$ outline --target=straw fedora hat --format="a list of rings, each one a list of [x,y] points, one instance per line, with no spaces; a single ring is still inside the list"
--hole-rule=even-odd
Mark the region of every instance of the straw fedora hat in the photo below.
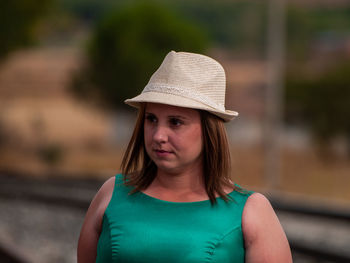
[[[224,69],[218,62],[211,58],[203,55],[192,53],[171,51],[167,55],[158,69],[151,77],[141,94],[131,99],[124,100],[126,104],[136,107],[140,107],[140,103],[147,102],[158,103],[182,107],[205,110],[221,118],[227,122],[239,115],[236,111],[225,110],[225,97],[226,81]]]

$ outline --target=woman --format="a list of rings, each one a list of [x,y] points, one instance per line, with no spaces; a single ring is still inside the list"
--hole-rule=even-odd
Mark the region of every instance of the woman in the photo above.
[[[223,122],[232,120],[239,113],[225,109],[225,73],[220,64],[209,57],[197,54],[171,51],[165,58],[159,69],[155,72],[141,94],[133,99],[126,100],[126,103],[139,108],[139,113],[133,134],[122,162],[122,175],[118,175],[106,181],[94,198],[88,210],[81,232],[78,245],[78,263],[99,262],[257,262],[292,262],[289,246],[283,230],[269,202],[263,195],[243,190],[231,182],[230,154]]]

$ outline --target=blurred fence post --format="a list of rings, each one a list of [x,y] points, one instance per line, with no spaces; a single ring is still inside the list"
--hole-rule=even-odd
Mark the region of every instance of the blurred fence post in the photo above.
[[[268,9],[267,54],[267,86],[266,91],[265,106],[264,141],[264,151],[265,185],[269,191],[277,190],[280,185],[281,165],[281,140],[280,138],[282,129],[283,95],[283,89],[285,49],[285,32],[286,0],[269,0]]]

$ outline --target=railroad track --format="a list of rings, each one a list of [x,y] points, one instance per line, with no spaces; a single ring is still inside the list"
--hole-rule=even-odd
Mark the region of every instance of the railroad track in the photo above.
[[[338,208],[312,203],[304,203],[292,201],[281,200],[276,197],[268,197],[272,205],[275,209],[282,223],[285,222],[285,228],[292,251],[296,254],[305,255],[311,259],[306,262],[329,262],[350,263],[350,247],[349,243],[350,239],[350,209]],[[300,232],[298,236],[293,232],[293,229],[288,222],[288,217],[292,217],[296,221],[305,221],[304,233]],[[317,237],[315,241],[308,237],[309,233]],[[344,239],[341,243],[339,239]],[[349,238],[346,237],[346,232]]]
[[[61,206],[86,211],[94,195],[103,182],[95,179],[69,179],[66,177],[58,177],[54,176],[44,180],[17,176],[12,174],[4,176],[0,175],[0,199],[6,200],[20,199],[29,202],[43,203],[55,206]],[[314,205],[312,206],[279,199],[279,198],[270,196],[269,199],[280,217],[280,214],[286,218],[294,217],[298,220],[303,217],[315,223],[326,219],[328,225],[339,225],[339,222],[350,227],[350,210],[325,209],[322,205]],[[302,262],[350,262],[350,256],[349,249],[339,249],[335,247],[328,247],[323,244],[298,237],[292,229],[287,234],[293,253],[299,257],[306,257],[310,259],[309,261],[299,261]],[[17,253],[0,243],[0,262],[26,263],[22,257],[17,256]],[[7,256],[9,261],[5,261]]]

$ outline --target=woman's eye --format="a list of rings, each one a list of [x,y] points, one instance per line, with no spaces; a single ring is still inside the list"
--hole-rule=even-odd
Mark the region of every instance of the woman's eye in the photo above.
[[[157,121],[156,117],[152,115],[147,115],[146,118],[147,121],[153,123]]]
[[[175,118],[171,118],[170,120],[170,124],[174,126],[179,126],[183,124],[183,123],[184,122],[179,119]]]

